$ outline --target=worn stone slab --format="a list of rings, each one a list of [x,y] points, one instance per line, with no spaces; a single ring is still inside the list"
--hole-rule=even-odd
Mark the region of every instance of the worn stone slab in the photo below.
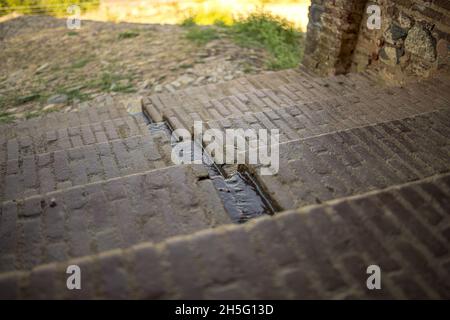
[[[449,216],[450,176],[446,174],[383,190],[279,214],[275,216],[256,219],[244,225],[226,226],[164,241],[158,244],[142,243],[123,250],[114,250],[77,259],[35,267],[31,271],[0,274],[0,298],[18,299],[29,298],[66,299],[195,299],[446,299],[450,298],[449,264],[450,260]],[[66,269],[69,264],[79,265],[82,271],[82,290],[66,290]],[[378,265],[381,270],[381,290],[368,290],[366,286],[368,265]],[[418,197],[424,200],[419,207],[416,203]]]
[[[1,208],[0,239],[0,266],[1,272],[12,270],[28,270],[38,265],[58,261],[65,261],[71,258],[90,255],[117,248],[126,248],[140,242],[159,242],[169,237],[189,233],[231,222],[211,181],[203,178],[208,174],[201,167],[177,166],[108,180],[31,197],[18,201],[4,201]]]
[[[280,145],[280,155],[279,170],[277,174],[258,177],[272,199],[283,209],[290,209],[366,192],[413,181],[441,173],[450,172],[450,109],[445,110],[428,113],[409,118],[332,133],[286,143]]]

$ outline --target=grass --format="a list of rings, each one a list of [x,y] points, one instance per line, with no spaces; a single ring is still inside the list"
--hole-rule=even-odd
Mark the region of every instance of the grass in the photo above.
[[[191,68],[195,65],[191,64],[186,64],[184,63],[179,66],[181,69],[186,69]]]
[[[192,15],[182,21],[181,26],[187,29],[186,38],[191,41],[199,45],[203,45],[211,41],[219,38],[219,35],[216,29],[209,26],[199,26],[196,21],[197,16]]]
[[[214,21],[215,28],[211,27],[200,27],[196,24],[197,16],[192,16],[184,20],[181,25],[188,28],[186,38],[199,44],[204,44],[219,37],[218,29],[226,32],[220,32],[226,35],[232,39],[239,45],[243,47],[256,47],[266,49],[270,54],[270,59],[266,62],[268,69],[277,70],[297,67],[301,61],[303,54],[303,33],[299,30],[295,29],[292,23],[283,18],[279,17],[261,11],[252,14],[245,18],[235,19],[231,25],[228,21],[224,21],[219,19]]]
[[[284,19],[262,12],[251,14],[251,15],[244,19],[238,20],[230,27],[230,32],[233,39],[241,46],[258,47],[263,47],[271,54],[271,58],[267,63],[269,68],[276,70],[296,67],[300,63],[303,53],[303,47],[302,45],[303,35],[300,31],[295,29],[291,23]]]
[[[195,18],[194,16],[190,16],[188,17],[181,22],[181,26],[184,27],[192,27],[197,25],[196,21],[195,23]]]
[[[68,99],[69,102],[73,102],[75,100],[84,101],[88,99],[89,98],[88,95],[85,94],[81,92],[82,87],[78,87],[80,88],[60,88],[56,90],[57,94],[62,94],[67,95]]]
[[[196,9],[194,15],[194,11],[190,10],[187,17],[182,22],[182,26],[203,25],[210,25],[214,24],[225,25],[229,25],[233,24],[233,17],[232,12],[218,8],[213,6],[206,9],[200,7]]]
[[[127,31],[123,32],[120,32],[118,36],[119,40],[134,38],[140,35],[140,33],[136,31]]]
[[[14,117],[7,112],[0,112],[0,123],[9,123],[13,121],[14,119]]]
[[[68,96],[68,103],[76,101],[84,101],[89,100],[89,94],[83,92],[84,89],[93,89],[105,92],[115,92],[132,93],[137,92],[131,82],[132,78],[130,75],[121,75],[108,72],[103,72],[100,77],[96,79],[77,86],[62,86],[54,89],[48,92],[44,91],[34,91],[29,94],[6,98],[0,96],[0,110],[9,105],[19,106],[26,103],[35,102],[44,105],[49,97],[55,94],[63,94]],[[4,123],[14,119],[14,117],[6,112],[0,111],[0,122]],[[86,65],[89,59],[84,59],[74,63],[71,68],[80,68]],[[39,111],[33,111],[26,114],[26,118],[34,117],[43,113]]]
[[[99,89],[105,92],[115,92],[132,93],[136,92],[136,91],[132,83],[131,84],[132,77],[128,75],[122,75],[108,72],[104,72],[99,79],[94,81],[89,84],[90,87]]]
[[[203,45],[215,39],[218,39],[219,37],[217,30],[214,29],[209,27],[191,26],[188,30],[186,37],[188,39],[199,45]]]
[[[37,110],[35,111],[29,111],[25,113],[25,119],[28,119],[26,120],[33,118],[41,116],[44,113],[42,112]]]
[[[242,65],[243,69],[243,72],[247,74],[252,72],[253,71],[253,67],[248,63],[246,63]]]
[[[91,60],[90,58],[83,58],[73,63],[71,66],[72,69],[77,69],[82,68],[88,64]]]
[[[19,96],[14,99],[14,105],[20,105],[25,103],[34,101],[39,100],[42,98],[42,94],[39,92],[34,92],[30,94],[23,96]]]

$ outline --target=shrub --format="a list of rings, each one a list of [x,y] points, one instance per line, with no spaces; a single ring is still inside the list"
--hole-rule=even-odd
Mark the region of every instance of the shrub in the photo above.
[[[271,54],[272,58],[268,63],[268,67],[272,69],[282,69],[295,67],[300,63],[303,52],[302,43],[303,35],[301,31],[295,29],[292,24],[285,19],[262,12],[258,12],[252,14],[247,17],[236,20],[230,29],[232,36],[239,45],[246,46],[254,46],[266,48]]]

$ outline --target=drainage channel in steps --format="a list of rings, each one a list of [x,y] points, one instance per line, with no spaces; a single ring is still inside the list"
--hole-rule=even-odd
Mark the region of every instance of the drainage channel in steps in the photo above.
[[[255,177],[247,168],[245,165],[239,165],[234,172],[227,174],[223,167],[214,163],[212,159],[209,155],[199,143],[192,141],[192,148],[186,148],[194,151],[190,156],[191,160],[195,160],[194,156],[197,154],[202,154],[202,164],[208,169],[209,177],[217,190],[226,210],[234,223],[243,223],[253,218],[264,215],[272,215],[279,209],[269,198],[265,193]],[[142,114],[146,122],[151,133],[163,132],[170,138],[173,130],[167,122],[154,123],[146,114]]]
[[[245,222],[253,218],[263,215],[273,215],[276,211],[274,207],[255,179],[245,166],[240,166],[234,174],[227,178],[222,175],[210,176],[216,189],[217,189],[227,211],[234,222],[241,223]]]

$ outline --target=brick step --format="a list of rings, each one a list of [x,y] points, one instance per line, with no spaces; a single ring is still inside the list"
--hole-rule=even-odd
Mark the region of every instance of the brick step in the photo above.
[[[450,110],[448,109],[423,114],[413,117],[337,132],[285,143],[279,145],[280,160],[278,173],[274,175],[258,176],[259,183],[264,186],[267,194],[283,209],[291,209],[375,190],[424,178],[441,173],[450,172]],[[257,167],[251,166],[251,170],[256,171]]]
[[[46,115],[10,124],[0,124],[0,136],[6,139],[11,139],[21,135],[27,135],[32,136],[55,130],[81,126],[124,117],[128,116],[127,110],[122,104],[118,103],[110,96],[110,100],[102,103],[96,103],[96,99],[90,102],[85,102],[85,105],[80,107],[79,111],[69,112],[53,112]]]
[[[56,129],[45,132],[22,132],[17,136],[8,139],[4,136],[0,137],[0,162],[5,162],[9,160],[21,159],[27,156],[74,148],[121,139],[125,139],[134,136],[148,134],[147,125],[142,116],[128,116],[95,123],[91,123],[80,126]]]
[[[303,110],[314,118],[325,118],[328,122],[335,123],[340,121],[351,122],[351,117],[358,117],[360,123],[362,118],[377,120],[384,118],[378,113],[381,112],[389,117],[390,112],[395,118],[398,114],[409,115],[421,112],[431,111],[435,108],[450,105],[450,85],[437,78],[423,82],[411,84],[404,88],[389,88],[375,87],[367,91],[355,92],[332,97],[328,96],[314,96],[309,99],[298,99],[293,92],[285,91],[276,91],[268,89],[260,90],[256,93],[252,92],[231,96],[218,100],[212,100],[207,103],[199,104],[181,104],[182,107],[172,107],[165,105],[144,104],[144,112],[148,114],[150,118],[158,120],[164,119],[168,121],[174,129],[185,128],[191,131],[194,121],[218,121],[231,118],[242,119],[257,113],[273,113],[280,109]],[[408,110],[413,113],[403,113]],[[314,119],[311,124],[315,126]],[[336,104],[340,107],[337,111]],[[398,111],[399,106],[403,111]],[[298,111],[294,116],[299,115]]]
[[[203,179],[209,175],[202,165],[165,167],[164,168],[69,188],[40,195],[31,196],[19,201],[4,201],[1,207],[0,236],[0,272],[15,270],[28,270],[40,264],[66,260],[72,258],[94,254],[117,248],[125,248],[142,241],[159,242],[169,237],[185,234],[231,222],[210,179]]]
[[[281,71],[246,77],[219,84],[182,90],[172,93],[152,95],[144,99],[143,105],[146,112],[157,122],[167,118],[167,112],[173,109],[177,109],[186,113],[197,112],[208,109],[216,109],[214,113],[208,118],[213,120],[216,113],[222,117],[234,113],[238,114],[247,111],[260,111],[265,107],[269,107],[278,103],[298,103],[320,99],[324,99],[364,91],[370,91],[375,87],[375,82],[359,74],[354,74],[325,78],[314,78],[297,70],[285,70]]]
[[[362,99],[356,96],[348,96],[302,104],[263,112],[250,113],[245,115],[206,122],[205,129],[218,129],[224,132],[228,129],[253,129],[256,134],[260,128],[270,130],[275,129],[279,130],[280,143],[287,142],[368,125],[402,119],[421,114],[440,110],[444,112],[450,109],[445,101],[439,100],[414,100],[402,97],[385,94],[378,94]],[[169,122],[173,128],[189,126],[169,117]]]
[[[167,240],[160,243],[141,243],[123,250],[114,250],[67,261],[37,266],[29,271],[17,271],[0,274],[0,298],[7,299],[41,298],[49,299],[246,299],[450,299],[450,214],[450,174],[445,174],[354,197],[337,200],[321,205],[307,207],[253,220],[243,225],[229,225]],[[66,290],[67,265],[78,265],[81,269],[81,290]],[[368,275],[366,271],[369,265],[378,265],[381,270],[381,290],[368,290],[366,286]]]
[[[67,149],[63,149],[40,154],[13,158],[4,163],[0,172],[0,200],[11,200],[54,191],[78,185],[100,181],[112,178],[169,166],[173,164],[170,157],[171,150],[170,139],[164,135],[156,135],[147,131],[145,134],[132,136],[124,139],[119,139]]]

